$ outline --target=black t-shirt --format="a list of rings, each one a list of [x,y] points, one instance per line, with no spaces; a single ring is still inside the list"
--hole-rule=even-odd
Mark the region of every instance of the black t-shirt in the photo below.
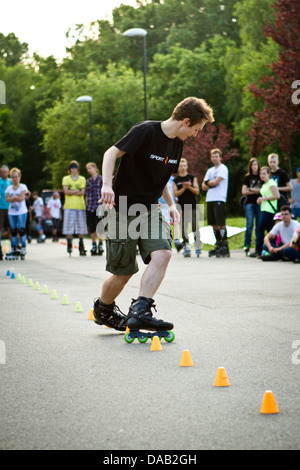
[[[251,174],[245,176],[242,184],[248,186],[246,187],[254,189],[253,188],[257,189],[262,187],[263,182],[260,178],[259,175],[255,175]],[[246,204],[256,204],[256,202],[260,194],[254,194],[252,195],[248,195],[247,197]]]
[[[286,186],[286,183],[290,181],[290,179],[286,171],[280,168],[279,167],[276,171],[271,173],[271,177],[276,181],[277,185],[277,187],[282,187]],[[279,193],[281,194],[286,198],[288,193],[284,192],[283,193]]]
[[[187,189],[181,194],[183,195],[178,196],[178,202],[181,207],[182,207],[186,204],[192,205],[192,209],[196,207],[196,199],[195,194],[194,194],[188,189]],[[178,190],[181,190],[183,186],[182,183],[185,181],[190,181],[191,184],[193,184],[194,176],[190,174],[185,175],[187,176],[179,176],[175,177],[174,182],[176,185]]]
[[[113,182],[113,188],[115,195],[116,209],[118,210],[119,204],[118,200],[120,196],[127,196],[127,206],[137,203],[144,204],[149,210],[152,204],[157,204],[167,183],[172,173],[177,173],[180,158],[182,153],[183,143],[179,138],[168,138],[161,129],[161,121],[145,121],[135,125],[124,137],[115,144],[117,148],[126,152],[121,158],[120,164]]]

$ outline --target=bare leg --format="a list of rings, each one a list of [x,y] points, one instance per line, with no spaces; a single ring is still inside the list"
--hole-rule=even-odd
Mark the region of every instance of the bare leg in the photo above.
[[[171,258],[172,254],[171,250],[158,250],[151,253],[151,260],[144,273],[141,280],[139,296],[147,297],[148,298],[152,298],[160,285],[165,275],[167,267]]]
[[[100,297],[101,302],[108,305],[112,304],[118,295],[120,294],[127,283],[132,276],[132,275],[125,276],[121,276],[112,274],[110,277],[105,280],[102,286],[102,289]]]

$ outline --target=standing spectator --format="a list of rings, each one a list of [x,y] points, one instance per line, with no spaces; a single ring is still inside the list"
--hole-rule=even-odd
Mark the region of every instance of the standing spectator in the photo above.
[[[12,168],[10,171],[10,177],[13,184],[6,189],[6,200],[9,204],[8,215],[12,238],[11,251],[5,255],[7,259],[17,259],[19,255],[23,260],[26,253],[26,232],[27,208],[25,200],[25,194],[27,193],[28,189],[26,185],[21,183],[21,171],[17,168]],[[18,235],[20,236],[21,246],[20,253],[17,248],[18,245]]]
[[[27,211],[26,230],[27,242],[30,243],[31,243],[32,239],[31,234],[31,227],[30,227],[32,220],[32,210],[31,195],[31,191],[30,193],[29,189],[25,195],[25,202],[27,207],[28,213]]]
[[[87,172],[88,172],[90,176],[86,183],[86,207],[87,223],[90,235],[92,240],[92,244],[91,255],[102,255],[104,250],[103,251],[103,246],[104,230],[102,224],[100,220],[97,216],[97,209],[100,204],[102,183],[102,177],[100,176],[98,168],[96,164],[91,162],[86,165]],[[97,233],[99,237],[98,250],[97,252]]]
[[[207,192],[206,198],[207,206],[207,219],[208,225],[212,225],[216,241],[216,245],[214,249],[209,251],[209,256],[226,257],[230,256],[227,237],[226,222],[226,204],[228,188],[228,169],[222,162],[222,153],[220,149],[216,148],[211,150],[210,154],[213,167],[209,168],[206,173],[202,185],[202,189]]]
[[[38,194],[35,190],[32,194],[33,204],[33,208],[35,215],[35,222],[37,231],[39,236],[37,240],[38,243],[42,243],[46,241],[46,236],[44,233],[42,226],[42,221],[44,217],[44,203],[42,198],[38,196]]]
[[[265,237],[263,249],[267,252],[260,257],[264,261],[275,261],[282,258],[285,249],[289,247],[294,233],[300,226],[298,222],[292,219],[293,215],[290,206],[282,206],[280,212],[282,220],[281,222],[277,223]],[[280,236],[281,242],[279,246],[276,246],[276,239],[279,234]]]
[[[260,206],[256,203],[260,193],[260,189],[262,185],[262,181],[259,175],[260,166],[258,160],[255,158],[250,158],[248,166],[248,171],[244,178],[242,186],[242,195],[246,197],[245,203],[244,203],[246,222],[246,229],[244,241],[244,250],[247,256],[250,250],[252,234],[255,220],[256,237],[257,241],[257,233],[258,223],[260,215]]]
[[[291,197],[289,201],[291,205],[293,215],[295,219],[299,219],[300,221],[300,167],[298,167],[296,171],[296,179],[292,179],[291,181],[292,187]]]
[[[199,216],[196,196],[199,196],[199,185],[197,179],[194,175],[188,173],[188,163],[185,158],[181,158],[178,170],[178,176],[176,176],[173,182],[173,192],[175,197],[178,198],[178,204],[180,208],[181,226],[181,232],[183,240],[184,250],[184,257],[191,257],[191,251],[189,243],[188,230],[188,224],[190,223],[194,235],[195,245],[195,252],[198,257],[201,253],[201,245],[199,225]]]
[[[57,233],[59,225],[59,223],[62,219],[62,214],[61,207],[62,207],[60,198],[60,194],[56,191],[55,191],[52,196],[49,200],[47,204],[47,208],[49,209],[50,215],[52,222],[52,237],[53,237],[52,241],[54,242],[58,242],[58,238]]]
[[[72,252],[72,240],[75,233],[79,238],[79,253],[82,257],[86,255],[86,251],[84,247],[83,236],[87,234],[86,217],[84,194],[85,196],[86,179],[84,176],[80,176],[79,171],[80,167],[77,161],[74,160],[69,163],[69,175],[63,177],[62,184],[65,196],[64,211],[63,232],[66,236],[67,240],[67,251],[70,255]]]
[[[0,175],[1,173],[0,182],[0,260],[3,260],[3,256],[2,249],[1,245],[2,231],[6,227],[9,232],[9,225],[8,214],[9,202],[6,201],[6,191],[7,187],[11,185],[11,181],[9,177],[9,169],[7,165],[2,165],[0,169]]]
[[[260,257],[261,255],[264,238],[265,231],[270,232],[274,224],[273,218],[275,213],[277,213],[277,204],[280,197],[279,191],[275,181],[271,177],[271,171],[269,167],[265,166],[260,169],[260,177],[264,184],[262,186],[260,192],[261,196],[258,197],[257,202],[261,209],[261,213],[258,226],[257,235],[256,249],[257,251],[251,254],[250,257]]]
[[[288,192],[292,191],[293,188],[288,175],[287,172],[280,168],[279,167],[279,157],[276,153],[271,153],[268,157],[268,164],[271,170],[271,176],[276,183],[279,191],[281,200],[278,203],[278,211],[282,205],[288,205]]]

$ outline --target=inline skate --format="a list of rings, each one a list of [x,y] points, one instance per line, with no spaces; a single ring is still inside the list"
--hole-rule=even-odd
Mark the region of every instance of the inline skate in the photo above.
[[[172,342],[175,338],[175,334],[171,331],[173,328],[173,324],[159,319],[154,318],[151,309],[154,308],[156,310],[153,299],[140,296],[137,300],[133,299],[132,303],[129,309],[127,324],[130,331],[125,334],[124,338],[127,343],[132,343],[137,338],[140,343],[144,343],[147,342],[148,338],[152,338],[155,336],[163,337],[167,342]],[[139,330],[149,330],[144,332]]]
[[[86,256],[86,254],[87,250],[85,249],[84,244],[82,239],[80,239],[79,244],[79,255],[82,256]]]
[[[7,260],[18,260],[19,255],[19,251],[18,251],[17,247],[12,247],[11,251],[6,253],[5,258]]]
[[[127,315],[123,314],[117,305],[113,302],[112,304],[108,305],[104,304],[99,298],[94,301],[94,318],[95,318],[94,322],[99,325],[105,325],[111,328],[113,328],[119,331],[125,331],[126,327]]]

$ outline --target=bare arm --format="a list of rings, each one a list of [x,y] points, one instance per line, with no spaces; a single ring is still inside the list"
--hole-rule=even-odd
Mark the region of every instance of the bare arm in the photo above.
[[[170,192],[168,184],[167,184],[164,189],[162,196],[168,207],[168,209],[170,216],[172,219],[172,223],[178,223],[180,219],[180,215],[178,211],[177,210]]]
[[[101,200],[103,204],[109,208],[112,208],[114,204],[115,196],[112,188],[112,184],[113,174],[116,162],[117,159],[123,156],[126,153],[114,146],[112,146],[104,153],[102,169],[102,175],[103,183],[101,193]]]

